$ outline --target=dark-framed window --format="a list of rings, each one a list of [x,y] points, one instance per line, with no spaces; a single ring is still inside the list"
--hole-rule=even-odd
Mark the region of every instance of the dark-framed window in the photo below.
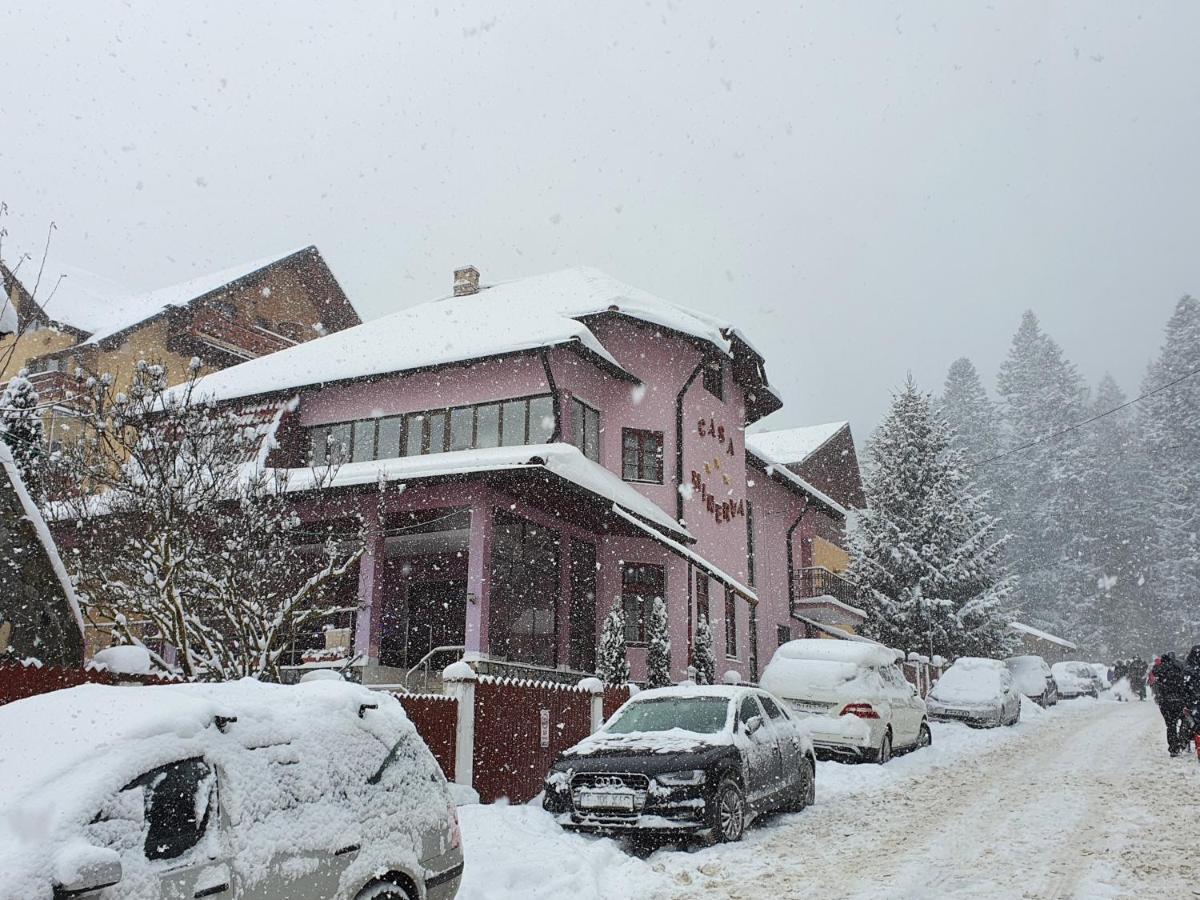
[[[706,391],[719,399],[724,400],[724,368],[721,359],[714,359],[705,363],[702,373],[703,385]]]
[[[777,645],[780,646],[792,640],[791,625],[777,625]]]
[[[625,428],[622,432],[622,450],[623,478],[628,481],[636,481],[662,484],[663,480],[663,433],[659,431]]]
[[[417,411],[401,415],[344,422],[310,428],[311,464],[319,466],[470,449],[547,443],[553,438],[556,424],[553,399],[549,394],[434,410]]]
[[[697,623],[703,620],[711,624],[709,581],[709,576],[707,572],[697,569],[696,576],[696,601]]]
[[[731,658],[737,658],[738,653],[737,634],[737,615],[736,593],[730,588],[726,587],[725,592],[725,639],[726,657]]]
[[[572,402],[572,422],[573,442],[583,453],[586,457],[596,462],[600,462],[600,411],[573,397]]]
[[[625,636],[627,644],[645,644],[647,640],[646,628],[653,601],[657,598],[665,599],[665,570],[663,566],[652,564],[634,564],[626,563],[622,573],[622,606],[625,616]]]

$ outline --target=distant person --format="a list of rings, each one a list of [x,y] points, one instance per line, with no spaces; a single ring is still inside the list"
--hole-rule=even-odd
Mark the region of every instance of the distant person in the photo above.
[[[1200,758],[1200,643],[1192,647],[1185,661],[1185,675],[1187,686],[1187,706],[1189,714],[1190,733],[1184,737],[1184,750],[1188,742],[1194,742],[1198,758]]]
[[[1128,675],[1132,692],[1137,694],[1140,700],[1144,701],[1146,698],[1148,665],[1144,660],[1136,656],[1128,662]]]
[[[1110,683],[1117,686],[1123,678],[1131,685],[1131,681],[1129,675],[1129,661],[1124,659],[1117,659],[1109,671],[1110,673]],[[1124,691],[1115,691],[1114,694],[1118,701],[1122,701],[1126,699]]]
[[[1171,756],[1178,756],[1186,747],[1191,738],[1191,734],[1186,734],[1183,722],[1185,712],[1188,708],[1189,696],[1189,685],[1186,669],[1170,651],[1162,654],[1152,671],[1159,709],[1166,724],[1168,751]]]

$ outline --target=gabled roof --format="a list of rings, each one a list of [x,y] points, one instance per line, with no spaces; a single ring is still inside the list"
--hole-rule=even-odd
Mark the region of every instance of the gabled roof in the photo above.
[[[82,346],[95,345],[156,317],[175,307],[181,307],[303,253],[320,254],[315,246],[308,246],[247,262],[169,286],[149,291],[134,291],[107,278],[77,267],[61,265],[48,258],[38,282],[39,264],[32,258],[25,258],[13,276],[28,295],[37,283],[36,298],[46,319],[88,335]]]
[[[1008,628],[1015,632],[1028,635],[1037,639],[1052,643],[1070,650],[1078,650],[1078,645],[1065,639],[1043,631],[1023,623],[1014,621],[1008,624]]]
[[[623,371],[588,325],[594,317],[618,314],[707,343],[726,355],[755,352],[736,330],[709,316],[680,307],[586,266],[483,287],[475,294],[427,301],[332,335],[207,375],[202,383],[204,394],[215,400],[227,400],[315,385],[415,370],[562,345],[577,346],[618,371]]]
[[[775,461],[787,465],[803,463],[844,428],[848,426],[848,422],[833,422],[823,424],[747,434],[746,441],[749,446]]]
[[[848,512],[844,506],[817,488],[790,469],[783,463],[773,459],[767,455],[754,449],[747,439],[747,462],[763,469],[765,473],[791,489],[814,499],[842,517],[846,516]]]

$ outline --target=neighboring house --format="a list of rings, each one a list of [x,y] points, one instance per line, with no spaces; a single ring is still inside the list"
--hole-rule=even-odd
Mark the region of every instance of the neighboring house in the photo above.
[[[1010,622],[1008,626],[1009,631],[1016,635],[1020,641],[1021,649],[1013,654],[1039,655],[1050,664],[1057,662],[1080,658],[1078,645],[1065,639],[1038,629],[1020,622]]]
[[[252,262],[154,291],[135,292],[87,271],[47,263],[42,272],[36,259],[0,261],[3,289],[0,323],[15,310],[19,323],[18,337],[0,337],[0,360],[7,363],[0,375],[3,383],[25,367],[47,411],[47,432],[50,440],[60,440],[69,424],[76,369],[92,375],[111,374],[119,386],[130,381],[135,363],[142,359],[167,364],[173,380],[184,381],[190,359],[198,357],[205,372],[220,369],[359,324],[360,319],[315,246],[309,246],[289,253]]]
[[[42,664],[81,668],[83,664],[83,622],[75,595],[49,531],[36,506],[26,491],[8,446],[0,440],[0,661],[38,659]]]
[[[199,390],[217,401],[281,410],[267,464],[288,471],[297,511],[308,523],[329,524],[353,508],[372,526],[368,553],[336,599],[358,611],[331,618],[297,639],[291,664],[313,666],[352,652],[367,683],[403,682],[413,667],[436,669],[465,652],[485,671],[573,675],[594,670],[598,629],[615,602],[623,605],[633,677],[645,677],[647,611],[656,596],[667,601],[673,678],[684,679],[700,614],[713,626],[718,676],[732,669],[754,679],[784,630],[805,625],[791,613],[817,540],[840,541],[845,508],[780,465],[771,479],[743,442],[744,428],[782,406],[766,379],[763,358],[733,326],[672,304],[585,267],[489,286],[470,268],[455,272],[455,293],[327,337],[206,376]],[[311,465],[340,464],[333,478],[314,487]],[[381,480],[402,486],[379,504],[375,487]]]
[[[792,554],[782,562],[788,575],[792,614],[803,626],[794,634],[780,628],[777,644],[793,637],[842,637],[855,634],[868,617],[857,604],[857,588],[843,576],[850,563],[846,545],[846,518],[849,509],[863,509],[865,501],[856,453],[848,422],[839,422],[746,435],[749,463],[765,476],[752,494],[761,493],[755,508],[768,508],[793,521],[789,525],[802,533],[799,547],[791,541],[784,546]]]

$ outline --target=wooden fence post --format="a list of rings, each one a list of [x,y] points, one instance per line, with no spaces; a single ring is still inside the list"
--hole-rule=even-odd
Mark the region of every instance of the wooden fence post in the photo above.
[[[591,725],[591,732],[596,733],[604,723],[604,685],[598,678],[588,677],[581,680],[578,684],[579,688],[590,693]]]
[[[473,787],[473,767],[474,751],[476,674],[464,661],[458,661],[445,668],[442,675],[444,693],[456,699],[457,715],[454,769],[454,782],[469,787]]]

